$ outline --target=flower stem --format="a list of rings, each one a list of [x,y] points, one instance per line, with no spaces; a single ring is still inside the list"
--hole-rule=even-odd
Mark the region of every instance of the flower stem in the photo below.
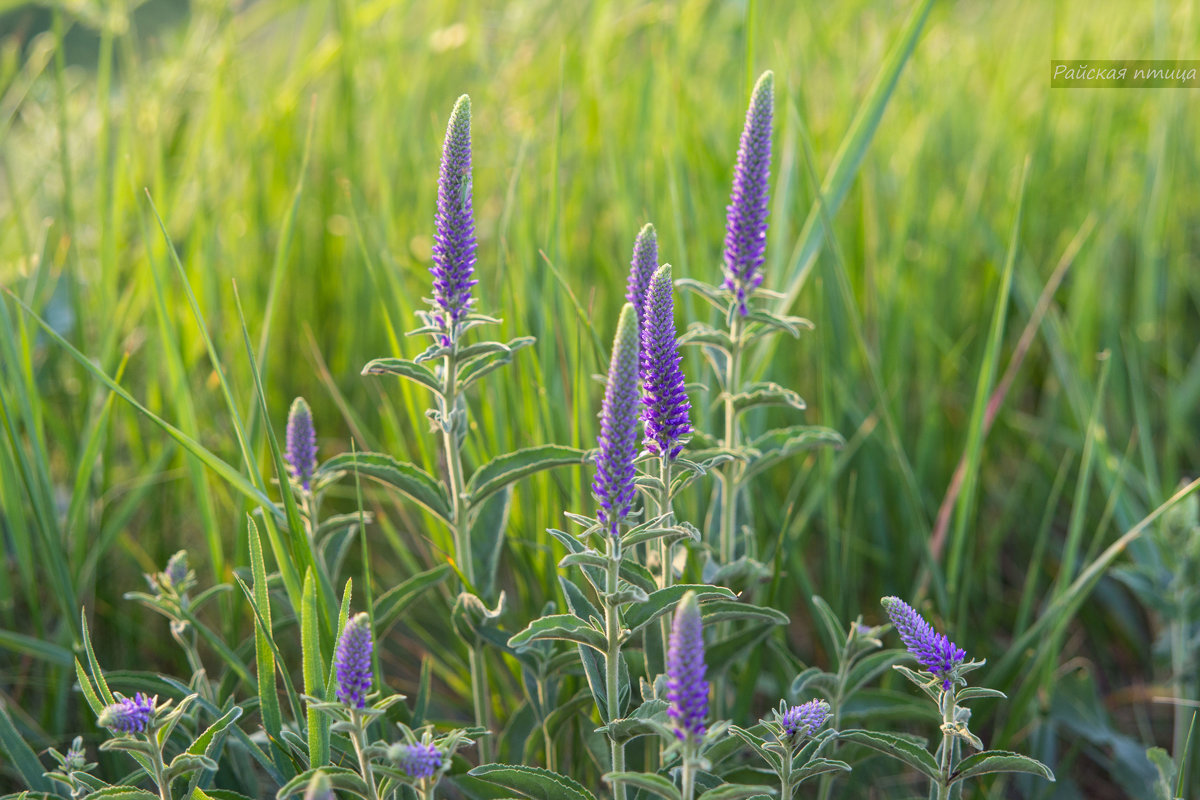
[[[682,755],[681,786],[682,800],[694,800],[695,792],[695,773],[697,760],[694,753],[695,745],[690,740],[684,744]]]
[[[610,723],[620,717],[619,687],[620,631],[619,610],[615,601],[615,597],[619,589],[619,569],[621,553],[620,538],[609,536],[609,545],[605,605],[606,636],[607,640],[606,673],[607,716]],[[625,746],[610,733],[612,758],[612,771],[617,772],[625,772]],[[613,784],[614,800],[625,800],[626,794],[624,784],[616,780]]]
[[[725,396],[724,409],[725,413],[724,448],[730,452],[739,446],[739,428],[737,424],[734,396],[740,384],[742,349],[740,316],[735,312],[730,327],[731,348],[727,360],[724,384]],[[722,515],[719,533],[719,554],[723,565],[732,563],[736,549],[736,512],[741,466],[739,461],[735,459],[727,463],[721,474],[722,486]]]
[[[955,742],[954,727],[956,723],[955,716],[955,687],[948,690],[943,690],[940,704],[943,718],[942,727],[943,737],[939,770],[939,781],[935,784],[937,800],[948,800],[951,791],[950,778],[954,764],[953,754]]]
[[[366,754],[366,725],[362,716],[358,710],[352,708],[350,712],[352,724],[354,729],[351,739],[359,765],[361,774],[366,785],[368,793],[368,800],[379,800],[377,788],[374,780],[372,766]]]
[[[666,516],[663,522],[664,527],[673,524],[672,493],[671,487],[672,475],[672,462],[664,454],[660,459],[660,478],[664,487],[659,502],[659,513]],[[661,568],[660,588],[669,588],[673,583],[673,542],[667,537],[661,537],[659,541],[659,552]],[[670,621],[669,615],[663,615],[660,626],[664,659],[669,649]]]
[[[453,422],[457,398],[456,376],[457,368],[456,360],[457,342],[445,357],[441,406],[443,445],[448,477],[455,556],[467,590],[474,590],[475,582],[473,554],[468,521],[468,510],[464,494],[465,485],[457,427]],[[491,730],[489,687],[485,654],[479,636],[469,643],[469,663],[472,685],[473,708],[476,725]],[[491,747],[488,736],[480,737],[478,745],[481,763],[489,763],[491,759]]]
[[[161,746],[157,739],[157,735],[153,733],[146,734],[151,744],[151,764],[153,772],[153,779],[158,790],[160,800],[171,800],[170,787],[170,782],[165,779],[165,767],[162,757]]]

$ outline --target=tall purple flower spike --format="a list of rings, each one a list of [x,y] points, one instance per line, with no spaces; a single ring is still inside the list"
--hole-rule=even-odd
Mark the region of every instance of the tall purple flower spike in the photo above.
[[[394,752],[394,757],[400,770],[412,778],[420,780],[432,777],[442,765],[443,759],[442,753],[432,744],[418,743],[400,746]]]
[[[730,202],[728,206],[724,253],[726,275],[724,285],[735,294],[740,313],[744,316],[748,313],[746,300],[762,282],[761,268],[764,261],[767,225],[773,108],[773,72],[767,71],[759,78],[752,95],[739,145]]]
[[[155,713],[157,698],[139,692],[132,699],[118,695],[118,701],[105,707],[98,716],[98,723],[102,726],[121,733],[144,733],[147,729],[150,720]]]
[[[778,720],[784,730],[785,736],[793,741],[815,734],[828,719],[830,711],[830,704],[822,700],[812,700],[805,703],[788,708]]]
[[[644,331],[644,310],[647,293],[652,276],[658,267],[658,253],[656,233],[654,226],[648,223],[641,229],[635,240],[632,259],[627,284],[626,300],[633,305],[638,318],[639,331]]]
[[[709,685],[705,678],[704,645],[700,610],[695,593],[690,591],[679,601],[668,640],[667,679],[668,715],[674,723],[677,738],[697,740],[706,732],[705,719],[707,715]]]
[[[959,648],[944,635],[936,633],[931,625],[914,609],[902,600],[895,597],[884,597],[882,604],[906,647],[924,669],[943,680],[943,689],[947,691],[952,687],[952,672],[966,659],[966,652]]]
[[[635,494],[634,480],[636,471],[634,462],[637,455],[636,437],[638,393],[638,343],[637,322],[633,306],[627,303],[622,310],[614,342],[600,417],[601,426],[595,476],[592,483],[593,494],[599,506],[598,518],[610,536],[617,536],[621,524],[629,514]]]
[[[640,376],[642,381],[646,448],[652,453],[674,459],[682,449],[684,438],[692,431],[689,418],[690,404],[684,388],[684,378],[680,366],[681,360],[676,343],[671,265],[664,265],[655,271],[649,283],[641,326]]]
[[[286,447],[285,458],[292,474],[306,491],[310,490],[311,478],[315,470],[317,450],[313,420],[311,410],[304,398],[296,397],[290,409],[286,431]]]
[[[335,653],[335,668],[337,683],[336,694],[337,700],[350,708],[364,709],[366,695],[370,692],[372,684],[371,656],[373,649],[373,641],[370,625],[369,617],[364,611],[348,620],[338,641]]]
[[[448,122],[440,168],[432,261],[434,322],[442,329],[441,344],[448,347],[457,336],[458,327],[472,306],[471,288],[478,282],[473,278],[477,249],[472,208],[471,147],[471,100],[465,93],[457,100]]]

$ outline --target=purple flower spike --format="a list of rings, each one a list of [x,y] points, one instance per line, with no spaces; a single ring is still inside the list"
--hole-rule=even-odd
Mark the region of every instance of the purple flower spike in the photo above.
[[[598,518],[609,534],[615,537],[631,508],[634,497],[635,459],[637,455],[636,435],[638,392],[638,344],[637,321],[632,305],[626,304],[622,310],[614,342],[600,418],[601,426],[595,476],[592,483],[593,494],[599,506]]]
[[[682,740],[699,739],[706,731],[705,720],[707,713],[709,684],[705,679],[704,645],[700,610],[695,593],[690,591],[679,601],[669,636],[667,663],[667,690],[669,706],[668,714],[674,723],[677,737]]]
[[[952,674],[956,667],[963,663],[966,657],[965,651],[959,648],[943,634],[937,634],[929,622],[908,604],[896,597],[884,597],[882,604],[906,647],[924,669],[943,680],[943,689],[948,692],[952,685]]]
[[[441,344],[448,347],[457,337],[458,327],[472,306],[471,288],[478,283],[473,277],[477,249],[472,208],[471,143],[471,100],[465,93],[457,100],[448,122],[440,168],[432,261],[434,322],[442,329]]]
[[[98,723],[102,726],[121,733],[145,733],[156,708],[157,697],[151,697],[139,692],[132,699],[118,695],[118,701],[105,707],[98,716]]]
[[[641,230],[635,240],[629,276],[628,276],[626,300],[633,305],[638,318],[639,330],[644,332],[644,310],[647,293],[653,273],[658,267],[658,257],[656,231],[652,224],[647,223]]]
[[[311,478],[315,469],[317,451],[312,414],[307,402],[301,397],[297,397],[290,408],[286,432],[286,449],[285,458],[292,474],[306,492],[311,489]]]
[[[724,251],[726,273],[725,286],[735,294],[740,313],[744,316],[748,313],[746,300],[762,282],[761,267],[764,261],[767,225],[773,108],[773,73],[767,70],[759,79],[753,92],[739,146],[730,201],[727,207],[727,222]]]
[[[786,737],[794,742],[798,742],[803,737],[812,736],[828,719],[830,711],[830,706],[827,702],[820,700],[813,700],[805,703],[788,708],[781,716],[778,721],[782,725]]]
[[[432,744],[426,743],[419,743],[408,745],[401,745],[392,749],[390,756],[396,763],[400,770],[412,778],[420,780],[432,777],[442,765],[443,757],[439,749]]]
[[[370,692],[372,684],[371,656],[373,648],[373,643],[368,614],[362,612],[349,619],[336,646],[335,661],[337,683],[336,698],[342,703],[352,708],[364,709],[366,695]]]
[[[674,459],[682,449],[684,439],[691,431],[689,416],[690,404],[684,386],[675,332],[673,292],[670,265],[664,265],[653,274],[649,284],[642,320],[640,374],[642,380],[646,447],[652,453]]]

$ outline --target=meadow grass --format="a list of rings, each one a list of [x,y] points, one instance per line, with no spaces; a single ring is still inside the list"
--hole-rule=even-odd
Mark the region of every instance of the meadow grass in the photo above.
[[[813,453],[760,479],[756,555],[773,567],[765,602],[792,614],[791,627],[749,658],[765,686],[787,687],[798,664],[826,661],[810,597],[820,593],[841,617],[881,622],[880,595],[927,596],[958,644],[989,662],[983,675],[1012,700],[979,704],[975,724],[992,746],[1024,750],[1056,767],[1057,785],[992,783],[989,796],[1134,797],[1154,742],[1179,755],[1181,715],[1153,697],[1196,692],[1195,658],[1173,661],[1151,645],[1171,625],[1107,574],[1114,562],[1159,563],[1146,534],[1121,539],[1167,501],[1200,464],[1200,159],[1194,90],[1049,90],[1049,58],[1193,58],[1200,17],[1195,3],[934,3],[911,52],[897,49],[915,4],[722,2],[454,3],[263,0],[247,5],[196,1],[187,17],[148,32],[117,3],[83,3],[53,12],[47,31],[22,25],[22,8],[0,17],[0,282],[145,408],[177,428],[176,439],[113,393],[7,295],[0,304],[0,522],[7,566],[0,574],[0,700],[34,747],[58,746],[91,724],[72,688],[81,607],[86,607],[100,662],[115,670],[181,664],[161,620],[121,598],[186,546],[203,586],[250,573],[245,519],[256,491],[275,497],[269,430],[279,439],[292,397],[311,403],[322,457],[357,448],[436,465],[438,442],[420,423],[425,401],[411,386],[358,374],[376,355],[415,355],[422,347],[404,336],[427,292],[439,143],[453,98],[472,94],[480,310],[504,318],[499,337],[537,336],[501,379],[473,391],[467,463],[536,443],[593,447],[602,373],[620,305],[633,235],[650,220],[676,277],[716,281],[733,152],[750,87],[763,68],[776,71],[776,149],[765,286],[785,292],[816,331],[753,353],[749,371],[798,390],[808,402],[806,421],[840,430],[847,446]],[[589,508],[590,471],[569,468],[518,485],[500,559],[515,630],[556,596],[561,510]],[[378,654],[389,684],[414,696],[427,669],[433,718],[466,720],[471,711],[466,651],[444,646],[449,591],[411,606]],[[346,571],[369,597],[445,561],[453,542],[428,514],[363,486],[374,521]],[[252,642],[253,614],[238,593],[224,594],[207,622],[233,642]],[[515,672],[494,669],[492,695],[499,720],[513,719],[523,693]],[[691,393],[699,429],[716,431],[720,410],[715,390]],[[730,716],[760,715],[773,701],[746,690],[731,701]],[[689,519],[706,519],[708,484],[679,500]],[[231,466],[223,475],[178,445],[181,437]],[[684,374],[711,387],[699,355],[688,353]],[[681,294],[680,317],[704,319],[705,305]],[[782,413],[754,412],[752,431],[783,424]],[[336,489],[339,511],[357,507],[353,482]],[[940,512],[961,460],[961,487]]]

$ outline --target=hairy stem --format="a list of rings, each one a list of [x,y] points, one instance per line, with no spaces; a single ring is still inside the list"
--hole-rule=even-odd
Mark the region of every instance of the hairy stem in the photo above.
[[[379,800],[377,788],[374,779],[372,766],[366,754],[366,725],[360,712],[356,709],[351,709],[351,718],[354,729],[351,739],[359,765],[360,771],[367,788],[369,800]]]
[[[157,740],[156,734],[148,732],[147,737],[152,745],[151,752],[151,763],[153,774],[152,776],[156,786],[160,800],[171,800],[170,787],[170,782],[165,779],[165,767],[162,756],[161,747]]]
[[[659,513],[666,516],[663,522],[663,528],[673,524],[672,493],[671,487],[672,473],[672,462],[664,454],[660,459],[660,478],[664,487],[659,502]],[[674,547],[671,539],[664,537],[659,539],[659,552],[661,568],[660,588],[669,588],[673,583],[673,553]],[[669,649],[670,615],[664,615],[661,620],[662,647],[664,660]]]
[[[457,426],[452,424],[457,403],[456,365],[456,344],[444,360],[441,414],[441,425],[451,505],[451,511],[455,556],[467,590],[474,590],[475,583],[474,565],[467,506],[464,494],[465,486]],[[485,654],[479,637],[470,642],[469,662],[472,684],[473,709],[476,725],[491,730],[491,703]],[[491,762],[491,746],[488,736],[480,737],[478,745],[481,763]]]
[[[950,690],[943,690],[941,699],[942,723],[943,738],[939,768],[939,779],[935,784],[937,800],[948,800],[950,796],[950,778],[954,765],[953,754],[954,750],[955,702],[955,689],[952,685]]]
[[[607,715],[610,722],[620,717],[619,689],[620,630],[619,611],[615,598],[619,588],[619,568],[621,553],[620,539],[609,536],[609,560],[607,574],[605,605],[606,636],[607,640],[606,675]],[[625,772],[625,746],[614,737],[611,737],[612,767],[613,772]],[[619,781],[614,781],[613,786],[614,800],[625,800],[626,794],[624,784]]]
[[[740,384],[742,351],[740,316],[735,311],[730,327],[731,348],[726,364],[724,410],[724,447],[731,452],[739,446],[739,428],[737,424],[734,396]],[[719,552],[722,564],[727,564],[733,561],[736,550],[736,518],[737,496],[739,490],[741,463],[735,459],[727,463],[721,473],[722,489],[722,514],[719,532]]]
[[[682,800],[694,800],[695,794],[695,776],[697,761],[695,754],[695,744],[689,740],[684,746],[682,756],[681,782]]]

